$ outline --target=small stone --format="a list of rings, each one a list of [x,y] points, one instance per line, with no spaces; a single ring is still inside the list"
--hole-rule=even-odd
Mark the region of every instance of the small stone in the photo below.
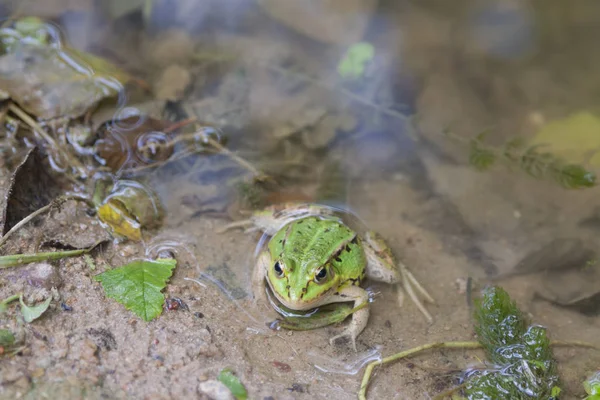
[[[234,400],[233,396],[229,389],[222,383],[216,380],[210,380],[202,382],[198,385],[198,390],[200,394],[204,394],[208,396],[213,400]]]
[[[35,287],[49,289],[53,287],[58,287],[62,284],[62,280],[56,268],[54,268],[50,263],[39,263],[30,266],[24,273],[28,284]]]
[[[455,285],[459,294],[465,294],[466,292],[467,284],[467,280],[463,278],[457,278],[455,281]]]

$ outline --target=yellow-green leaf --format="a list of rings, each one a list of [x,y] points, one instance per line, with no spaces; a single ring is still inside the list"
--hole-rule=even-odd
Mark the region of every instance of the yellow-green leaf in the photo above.
[[[164,301],[164,296],[162,292],[176,265],[176,259],[158,259],[153,261],[149,260],[136,260],[124,266],[110,270],[96,276],[96,280],[101,282],[107,297],[112,298],[146,321],[150,321],[161,314]]]
[[[589,112],[583,111],[571,115],[565,118],[551,121],[544,125],[536,134],[530,142],[531,146],[543,145],[543,151],[551,153],[556,156],[569,163],[587,163],[593,166],[600,166],[600,118]]]

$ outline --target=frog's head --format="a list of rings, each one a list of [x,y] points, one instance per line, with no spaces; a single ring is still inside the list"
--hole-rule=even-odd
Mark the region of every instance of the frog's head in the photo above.
[[[336,290],[339,284],[339,278],[336,274],[331,264],[321,265],[315,262],[303,262],[293,257],[275,257],[271,254],[271,264],[268,269],[267,274],[267,279],[271,288],[277,299],[287,307],[297,310],[307,310],[326,303],[326,298]]]

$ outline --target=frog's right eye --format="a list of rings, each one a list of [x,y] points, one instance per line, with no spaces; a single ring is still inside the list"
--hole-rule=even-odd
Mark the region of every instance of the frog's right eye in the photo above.
[[[279,262],[280,261],[276,261],[274,265],[274,271],[277,277],[282,277],[283,275],[283,270]]]

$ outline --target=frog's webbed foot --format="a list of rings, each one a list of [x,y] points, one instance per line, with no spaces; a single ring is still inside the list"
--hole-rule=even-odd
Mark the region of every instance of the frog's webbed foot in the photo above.
[[[367,324],[369,316],[369,307],[364,307],[352,313],[352,318],[348,327],[345,328],[343,332],[330,338],[330,344],[333,345],[338,338],[349,337],[353,349],[357,352],[356,343],[356,338],[364,329]],[[348,286],[333,296],[330,302],[343,302],[354,301],[354,307],[357,307],[362,304],[368,302],[368,293],[363,289],[357,286]]]
[[[375,232],[367,232],[365,236],[365,242],[363,247],[367,258],[367,265],[366,272],[368,277],[375,280],[390,283],[401,283],[403,287],[398,287],[398,301],[401,307],[404,299],[404,292],[406,292],[412,301],[430,323],[433,319],[423,304],[420,297],[426,302],[434,304],[435,301],[404,264],[395,260],[391,251],[382,239]]]

